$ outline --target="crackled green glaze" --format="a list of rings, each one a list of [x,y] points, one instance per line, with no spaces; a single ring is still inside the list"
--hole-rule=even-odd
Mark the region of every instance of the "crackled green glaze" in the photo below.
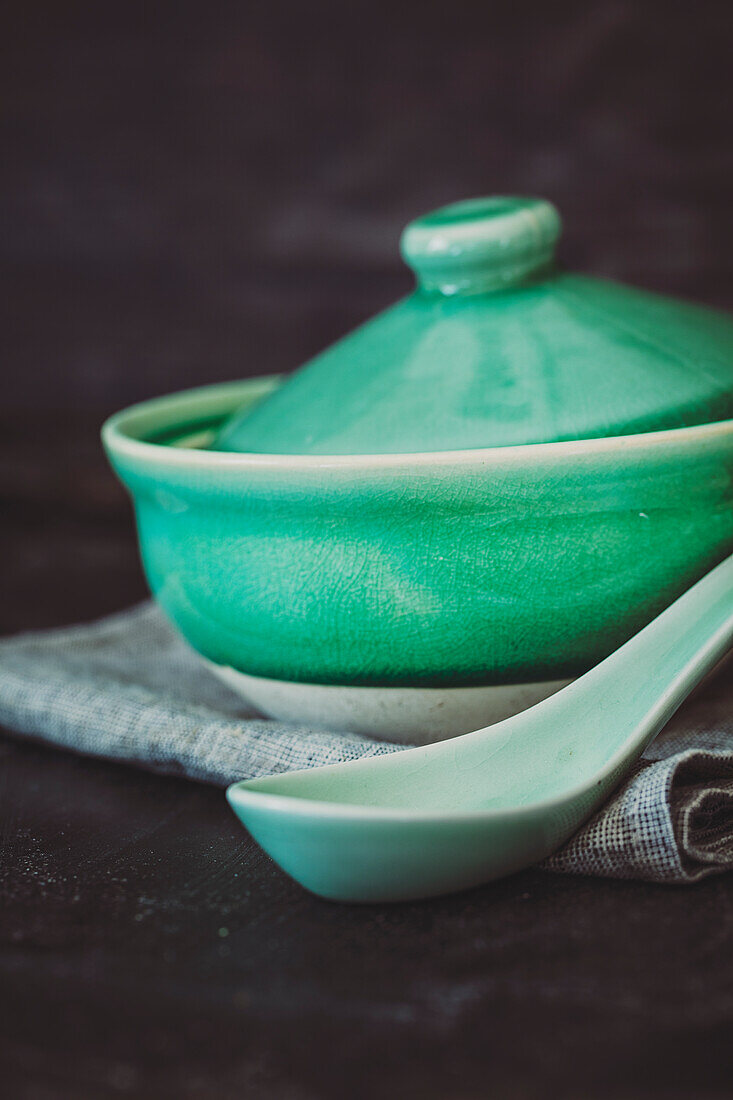
[[[147,403],[117,415],[103,429],[111,462],[134,497],[145,569],[157,600],[191,643],[210,660],[259,676],[314,683],[377,685],[467,685],[561,679],[582,672],[618,646],[733,549],[733,422],[629,437],[436,454],[330,458],[222,453],[172,444],[210,439],[235,408],[255,404],[277,387],[276,379],[208,388]]]
[[[558,271],[553,265],[553,251],[561,224],[553,205],[538,199],[492,198],[455,204],[414,221],[403,234],[402,252],[417,274],[417,291],[313,359],[256,409],[237,412],[220,433],[217,447],[230,451],[306,454],[403,453],[502,446],[615,436],[676,428],[733,417],[733,319],[719,313],[602,280]]]

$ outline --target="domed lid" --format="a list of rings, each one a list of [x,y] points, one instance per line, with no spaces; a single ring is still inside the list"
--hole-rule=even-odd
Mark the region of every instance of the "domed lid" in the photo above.
[[[630,434],[691,425],[733,417],[733,320],[722,314],[603,280],[557,271],[552,257],[561,226],[558,213],[548,201],[524,198],[485,198],[453,204],[411,222],[402,236],[402,254],[417,276],[417,290],[310,361],[252,411],[235,415],[220,433],[217,448],[232,451],[316,454],[399,453],[491,447]]]

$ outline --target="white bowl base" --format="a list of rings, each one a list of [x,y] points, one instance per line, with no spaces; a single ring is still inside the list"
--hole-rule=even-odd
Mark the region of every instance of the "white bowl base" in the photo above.
[[[348,731],[401,743],[426,744],[463,734],[492,724],[530,707],[568,684],[569,679],[519,684],[456,688],[359,687],[292,682],[251,676],[232,668],[206,661],[207,665],[220,679],[257,709],[278,720],[339,731]]]

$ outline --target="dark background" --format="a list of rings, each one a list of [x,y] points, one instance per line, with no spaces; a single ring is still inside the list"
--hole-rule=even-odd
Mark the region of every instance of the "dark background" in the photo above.
[[[145,596],[128,502],[100,454],[100,419],[125,403],[190,385],[291,368],[410,287],[396,252],[401,225],[436,204],[486,192],[532,192],[553,198],[565,215],[564,262],[728,308],[733,306],[732,6],[727,2],[437,3],[317,3],[66,3],[7,6],[1,43],[3,346],[0,374],[0,633],[93,618]],[[97,1100],[117,1097],[282,1100],[484,1100],[726,1100],[733,1077],[733,875],[686,889],[546,875],[534,870],[463,895],[423,904],[342,908],[311,898],[282,876],[237,826],[219,791],[0,737],[0,1091],[11,1100]]]
[[[3,391],[14,407],[111,411],[126,402],[200,383],[292,368],[411,286],[396,250],[404,222],[438,204],[484,193],[537,193],[555,200],[565,217],[564,260],[588,270],[729,307],[733,304],[731,249],[733,171],[730,3],[618,0],[404,3],[395,0],[269,0],[262,2],[15,3],[2,42],[5,249],[8,254]]]

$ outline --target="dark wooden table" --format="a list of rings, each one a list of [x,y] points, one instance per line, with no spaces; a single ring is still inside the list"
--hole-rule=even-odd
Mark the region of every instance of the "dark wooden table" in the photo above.
[[[688,889],[527,873],[465,894],[422,904],[346,908],[317,900],[286,879],[251,842],[232,817],[219,790],[59,752],[6,736],[0,739],[0,1093],[15,1100],[81,1100],[114,1097],[296,1100],[413,1097],[420,1100],[682,1098],[730,1097],[733,1066],[733,878],[725,875]],[[57,424],[16,420],[3,425],[0,471],[3,513],[2,632],[79,620],[112,611],[144,596],[128,506],[98,451],[95,416]]]

